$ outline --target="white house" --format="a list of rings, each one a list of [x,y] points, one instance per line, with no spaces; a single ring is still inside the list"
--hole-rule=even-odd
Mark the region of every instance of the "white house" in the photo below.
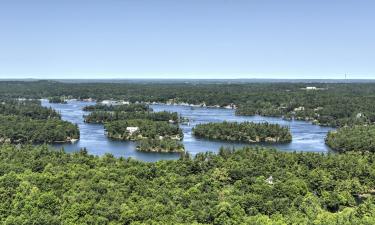
[[[128,101],[120,101],[120,104],[123,105],[129,105],[131,103]]]
[[[106,105],[112,105],[116,102],[109,100],[103,100],[101,103],[101,104]]]
[[[304,111],[306,109],[302,106],[299,107],[294,109],[294,111]]]
[[[127,131],[132,135],[133,133],[139,130],[139,128],[137,127],[127,127],[126,130]]]
[[[269,184],[273,184],[273,178],[271,175],[270,177],[266,179],[266,182]]]

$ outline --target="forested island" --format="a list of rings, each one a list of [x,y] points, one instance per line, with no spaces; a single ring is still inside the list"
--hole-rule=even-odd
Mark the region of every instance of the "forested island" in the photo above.
[[[157,121],[141,119],[134,119],[132,120],[118,120],[110,122],[105,123],[104,126],[106,131],[106,135],[111,139],[118,140],[128,140],[137,141],[137,151],[158,152],[184,152],[184,146],[180,141],[183,137],[182,131],[177,124],[172,124],[168,122],[162,121]]]
[[[178,123],[179,119],[179,115],[175,112],[165,112],[167,111],[159,112],[134,112],[112,111],[94,111],[84,117],[85,122],[88,123],[102,123],[120,120],[127,120],[140,119],[158,121],[166,121],[172,123]]]
[[[82,109],[85,111],[90,111],[90,113],[84,117],[85,123],[99,123],[104,124],[107,137],[111,139],[120,140],[128,140],[137,141],[137,150],[147,152],[184,152],[184,146],[180,141],[183,137],[182,130],[177,126],[181,119],[176,112],[169,112],[163,111],[159,112],[155,112],[147,105],[143,103],[127,103],[118,105],[108,104],[99,104],[87,106]]]
[[[99,157],[90,155],[84,150],[70,154],[60,151],[49,150],[47,146],[34,147],[30,146],[17,147],[13,145],[2,145],[0,149],[0,194],[2,198],[0,205],[0,223],[5,224],[186,224],[322,224],[332,225],[353,224],[375,224],[375,207],[374,198],[371,194],[375,185],[375,155],[370,153],[334,154],[302,153],[288,153],[262,148],[244,148],[236,151],[221,149],[218,154],[208,153],[201,153],[193,157],[183,153],[180,159],[147,163],[130,159],[116,158],[109,154]]]
[[[90,113],[84,117],[86,123],[102,123],[119,120],[144,119],[148,120],[161,121],[167,121],[171,123],[178,123],[181,119],[176,112],[168,112],[164,111],[160,112],[154,112],[148,105],[144,104],[131,104],[115,105],[95,104],[97,105],[87,106],[82,109],[85,111],[90,111]]]
[[[132,112],[149,112],[153,110],[146,104],[141,104],[137,103],[131,104],[127,103],[129,104],[114,105],[112,104],[98,104],[86,106],[82,109],[85,111],[113,111]]]
[[[0,105],[0,143],[54,143],[73,142],[79,139],[80,135],[77,125],[61,120],[61,116],[55,111],[49,108],[42,107],[40,101],[32,100],[4,100]]]
[[[289,142],[292,140],[292,136],[288,127],[284,127],[277,124],[263,123],[244,122],[240,123],[236,122],[227,122],[225,121],[221,123],[214,123],[200,124],[193,128],[193,134],[198,137],[217,140],[232,141],[242,142],[249,143],[255,143],[266,142],[270,143],[283,142]]]
[[[326,142],[328,146],[335,150],[339,152],[356,151],[369,152],[375,153],[375,125],[367,125],[365,126],[361,126],[345,127],[341,128],[336,131],[332,131],[327,134]]]
[[[183,139],[183,134],[181,129],[177,126],[163,121],[157,121],[138,119],[133,120],[120,120],[109,122],[104,124],[105,129],[109,138],[120,140],[140,140],[145,138],[160,139],[167,138],[179,140]]]

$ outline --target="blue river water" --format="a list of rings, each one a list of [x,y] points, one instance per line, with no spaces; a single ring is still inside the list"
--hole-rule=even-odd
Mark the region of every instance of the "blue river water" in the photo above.
[[[211,151],[216,153],[221,146],[233,147],[237,148],[248,144],[206,140],[197,138],[192,135],[192,129],[196,124],[212,122],[229,121],[246,121],[275,123],[290,127],[293,138],[292,143],[282,144],[261,144],[265,146],[271,146],[283,151],[298,151],[321,152],[326,152],[330,151],[329,147],[325,145],[324,140],[327,133],[331,128],[318,126],[304,121],[287,121],[280,118],[256,116],[236,116],[234,110],[230,109],[214,108],[195,107],[176,105],[166,105],[161,104],[157,105],[151,105],[154,111],[167,111],[178,112],[181,116],[189,118],[190,123],[186,125],[180,125],[183,130],[184,136],[183,142],[186,151],[193,155],[202,152]],[[167,159],[179,159],[179,153],[150,153],[135,151],[136,144],[131,141],[116,141],[110,140],[105,136],[103,125],[84,123],[83,117],[86,112],[82,111],[83,106],[95,104],[94,102],[86,102],[71,100],[66,104],[56,104],[50,103],[46,100],[42,100],[42,106],[51,107],[62,114],[62,119],[79,125],[80,133],[80,140],[73,144],[55,144],[54,147],[59,148],[64,147],[66,152],[73,152],[85,147],[90,154],[99,155],[103,155],[106,153],[110,153],[117,157],[131,157],[140,160],[149,162]]]

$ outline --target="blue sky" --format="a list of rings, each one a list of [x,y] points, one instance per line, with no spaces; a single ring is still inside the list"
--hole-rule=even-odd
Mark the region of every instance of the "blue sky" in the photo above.
[[[375,1],[371,0],[235,0],[100,0],[66,0],[62,1],[44,0],[0,0],[0,78],[169,78],[343,78],[345,73],[351,78],[375,78]]]

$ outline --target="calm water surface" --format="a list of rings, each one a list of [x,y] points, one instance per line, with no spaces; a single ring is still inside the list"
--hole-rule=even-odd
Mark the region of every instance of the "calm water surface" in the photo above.
[[[238,147],[244,146],[247,144],[241,144],[216,141],[211,141],[195,138],[192,134],[191,130],[196,124],[212,122],[231,121],[236,121],[240,122],[244,121],[263,122],[276,123],[290,127],[293,138],[293,142],[286,144],[262,144],[265,146],[271,146],[284,151],[299,151],[326,152],[330,150],[328,146],[325,145],[324,140],[327,132],[332,129],[310,124],[312,123],[301,121],[287,121],[279,118],[256,116],[236,116],[234,110],[228,109],[189,107],[191,106],[161,105],[150,105],[156,111],[168,111],[177,112],[183,116],[190,119],[190,125],[180,125],[184,133],[184,138],[183,143],[187,151],[194,155],[200,152],[210,151],[217,152],[221,146]],[[104,130],[103,125],[91,124],[84,123],[83,116],[86,112],[82,111],[82,108],[87,105],[93,105],[93,102],[84,102],[72,100],[65,104],[56,104],[50,103],[46,100],[42,100],[42,106],[51,107],[61,113],[63,120],[78,124],[80,131],[80,140],[73,144],[54,144],[56,148],[64,147],[65,151],[70,152],[77,151],[85,146],[90,154],[99,155],[110,153],[117,157],[130,157],[145,161],[155,161],[165,159],[178,159],[179,153],[151,153],[139,152],[135,150],[136,144],[130,141],[117,141],[109,140],[104,134]]]

